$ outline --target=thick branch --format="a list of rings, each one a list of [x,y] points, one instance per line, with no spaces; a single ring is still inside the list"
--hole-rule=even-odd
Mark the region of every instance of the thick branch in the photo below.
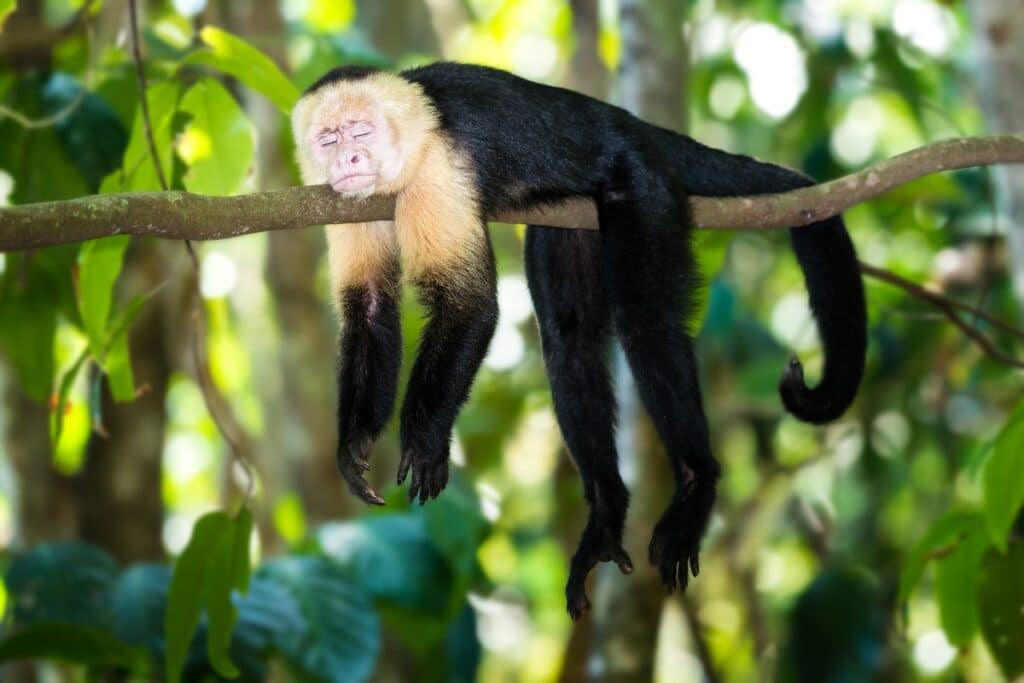
[[[0,252],[82,241],[112,234],[146,235],[174,239],[211,240],[264,231],[290,229],[314,225],[361,222],[392,218],[395,203],[392,197],[375,197],[365,200],[342,200],[326,186],[293,188],[233,197],[213,197],[182,192],[110,194],[0,209]],[[837,180],[787,193],[723,199],[692,197],[694,219],[698,228],[741,230],[789,228],[814,223],[881,194],[894,187],[935,172],[991,164],[1024,163],[1024,134],[946,140],[916,149]],[[512,223],[532,223],[568,228],[596,228],[596,209],[588,199],[573,199],[555,205],[494,216],[494,220]]]

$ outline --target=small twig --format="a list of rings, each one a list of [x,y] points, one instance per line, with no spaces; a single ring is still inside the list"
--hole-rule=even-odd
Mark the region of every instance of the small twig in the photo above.
[[[909,294],[933,305],[943,312],[947,318],[991,358],[1004,364],[1018,368],[1024,368],[1024,360],[1020,360],[1001,351],[984,335],[965,320],[959,311],[963,311],[1000,329],[1020,339],[1024,339],[1024,331],[1003,322],[974,307],[929,290],[916,283],[905,279],[889,271],[861,262],[860,267],[864,274],[902,289]]]
[[[138,86],[141,115],[145,135],[160,186],[165,192],[170,189],[163,169],[153,133],[148,105],[147,89],[140,44],[136,0],[128,0],[129,18],[133,58]]]
[[[229,404],[219,393],[210,375],[204,343],[206,329],[199,286],[200,266],[198,257],[190,240],[185,238],[184,244],[193,268],[193,288],[191,350],[198,382],[207,410],[219,433],[227,444],[232,455],[232,461],[238,464],[245,476],[243,492],[246,499],[251,499],[255,490],[255,475],[246,452],[250,442],[231,411]],[[132,51],[140,98],[141,117],[151,157],[155,167],[159,183],[165,192],[170,189],[162,167],[152,128],[146,93],[146,81],[141,53],[136,0],[128,0]],[[235,434],[243,435],[236,439]]]

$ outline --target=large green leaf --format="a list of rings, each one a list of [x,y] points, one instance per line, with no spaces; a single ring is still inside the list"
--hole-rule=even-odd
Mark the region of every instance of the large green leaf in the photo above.
[[[423,516],[411,513],[387,514],[362,518],[353,521],[324,525],[316,535],[325,555],[344,568],[346,574],[374,600],[383,600],[405,608],[435,612],[444,609],[453,582],[451,573],[442,557],[433,546]]]
[[[145,668],[147,661],[144,654],[123,644],[105,629],[57,623],[30,625],[0,642],[0,662],[47,659],[93,667],[118,667],[140,672]]]
[[[977,632],[979,619],[977,602],[970,597],[975,595],[978,584],[982,559],[990,546],[989,538],[980,524],[970,529],[956,547],[952,551],[935,561],[936,594],[942,625],[948,639],[953,645],[966,646]]]
[[[111,623],[111,592],[118,569],[114,559],[98,548],[79,542],[56,542],[38,546],[27,553],[15,556],[6,573],[5,580],[11,603],[9,607],[15,623],[23,625],[58,622],[72,625],[106,627]]]
[[[248,119],[229,92],[213,78],[203,78],[190,88],[182,100],[180,108],[182,112],[191,115],[192,119],[178,139],[176,150],[189,167],[183,178],[186,189],[194,192],[217,195],[230,195],[238,192],[249,173],[253,162],[253,131]]]
[[[270,581],[284,588],[294,599],[307,626],[304,631],[292,630],[275,634],[275,647],[291,666],[307,676],[320,680],[341,683],[359,683],[366,680],[373,671],[381,644],[379,619],[368,596],[350,580],[342,568],[325,558],[313,557],[288,557],[274,560],[262,565],[256,578]]]
[[[80,315],[85,328],[93,356],[102,363],[105,355],[105,341],[107,334],[107,324],[113,304],[114,287],[121,270],[124,254],[130,240],[126,234],[89,241],[83,246],[79,258],[78,289],[78,302]]]
[[[1010,531],[1024,502],[1024,400],[1021,400],[1010,416],[994,443],[992,452],[985,464],[983,472],[983,510],[992,542],[1002,550],[1006,549]]]
[[[132,299],[114,318],[107,327],[103,368],[107,376],[113,398],[117,401],[133,400],[136,394],[134,378],[131,362],[128,332],[131,324],[137,316],[146,302],[155,292],[155,290],[148,293],[135,295]]]
[[[899,595],[900,602],[906,602],[922,577],[928,561],[935,557],[937,552],[946,552],[962,541],[972,529],[980,527],[983,522],[978,513],[964,510],[954,510],[944,514],[933,522],[931,526],[910,552],[904,563],[903,571],[901,575]]]
[[[169,566],[153,564],[140,564],[127,569],[118,577],[113,590],[112,602],[114,618],[113,634],[127,645],[144,648],[160,661],[164,656],[164,624],[171,573]]]
[[[242,39],[218,28],[207,26],[200,31],[200,39],[207,48],[198,50],[187,57],[184,63],[205,65],[223,72],[236,78],[248,87],[266,97],[278,107],[283,113],[288,114],[300,96],[297,89],[270,58]]]
[[[1013,541],[1004,554],[991,549],[983,560],[977,594],[981,620],[981,630],[988,646],[1008,680],[1017,680],[1024,672],[1024,543]]]
[[[196,521],[189,543],[176,561],[168,595],[165,623],[166,645],[165,677],[172,682],[179,680],[194,635],[204,608],[208,619],[207,654],[217,672],[228,677],[237,675],[237,670],[229,656],[230,634],[238,615],[231,601],[231,589],[246,590],[249,579],[248,541],[251,533],[251,514],[244,508],[233,518],[223,512],[211,512]]]
[[[137,109],[129,139],[120,168],[106,177],[101,184],[100,191],[104,193],[127,191],[157,191],[162,189],[149,146],[141,112]],[[181,93],[181,86],[175,82],[162,82],[147,87],[147,100],[150,116],[152,134],[165,180],[171,184],[174,156],[172,141],[174,130],[174,116]]]

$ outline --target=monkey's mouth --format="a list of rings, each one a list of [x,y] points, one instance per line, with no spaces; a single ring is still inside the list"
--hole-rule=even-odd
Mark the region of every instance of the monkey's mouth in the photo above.
[[[352,174],[336,179],[331,182],[331,186],[336,192],[345,193],[359,192],[370,187],[375,183],[376,177],[376,173],[370,173],[366,174]]]

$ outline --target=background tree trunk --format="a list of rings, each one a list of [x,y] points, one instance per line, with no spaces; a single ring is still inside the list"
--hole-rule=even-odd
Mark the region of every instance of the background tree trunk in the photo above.
[[[615,380],[619,403],[618,448],[622,473],[631,492],[631,510],[627,521],[625,546],[638,570],[625,578],[612,564],[600,565],[594,585],[593,641],[588,670],[590,681],[650,681],[653,677],[661,610],[665,594],[647,560],[647,544],[670,493],[665,485],[672,480],[668,464],[638,399],[635,386],[621,351],[616,352]],[[683,35],[684,4],[673,0],[621,0],[619,4],[619,27],[621,38],[621,56],[613,86],[613,101],[643,119],[671,129],[682,129],[686,120],[684,98],[688,60]]]
[[[973,0],[969,5],[978,53],[978,67],[975,72],[980,80],[983,104],[989,127],[993,132],[1012,132],[1024,129],[1024,91],[1021,86],[1024,81],[1024,0]],[[1024,166],[1011,166],[1004,165],[990,169],[996,184],[996,198],[1001,211],[1008,219],[1008,240],[1011,256],[1010,267],[1017,299],[1024,309]]]

